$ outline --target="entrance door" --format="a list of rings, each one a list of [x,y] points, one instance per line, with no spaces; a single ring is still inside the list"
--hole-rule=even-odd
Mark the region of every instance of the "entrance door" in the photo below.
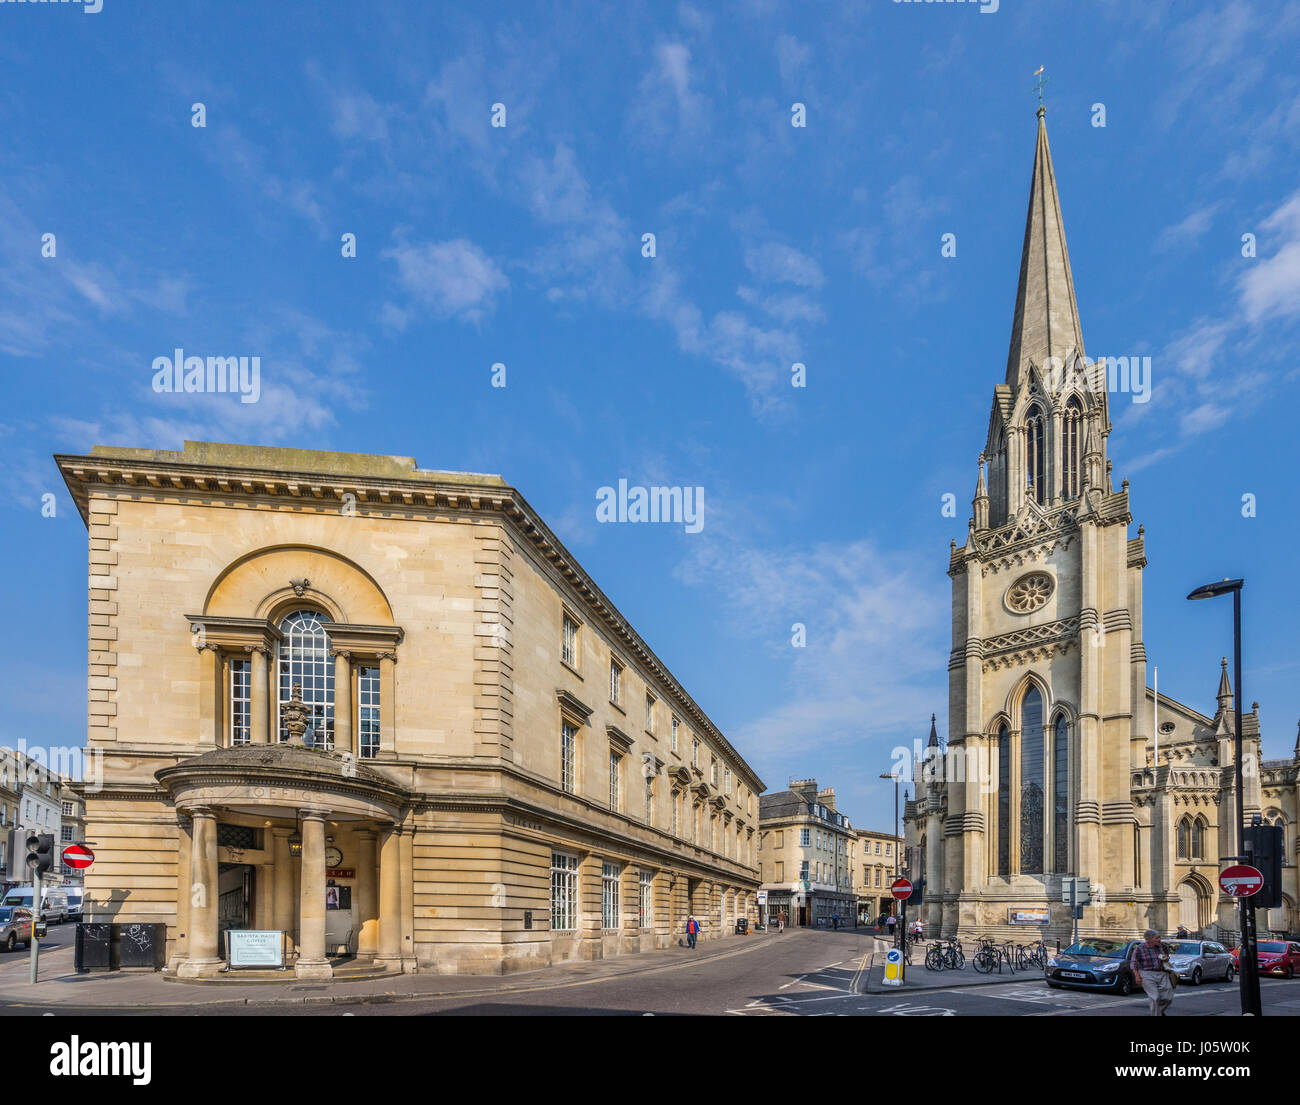
[[[218,870],[218,954],[224,957],[227,953],[225,935],[228,929],[248,929],[252,927],[255,869],[251,865],[220,863]]]
[[[805,928],[809,923],[809,906],[806,904],[800,904],[798,908],[798,925]]]

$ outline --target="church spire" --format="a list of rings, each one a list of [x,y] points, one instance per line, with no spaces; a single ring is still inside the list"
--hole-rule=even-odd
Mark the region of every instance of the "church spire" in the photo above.
[[[1085,356],[1055,178],[1045,124],[1045,107],[1039,106],[1037,141],[1005,383],[1016,389],[1030,360],[1042,369],[1049,356],[1058,358],[1065,367],[1076,356]]]
[[[1223,657],[1221,663],[1221,676],[1217,695],[1220,713],[1225,715],[1233,709],[1233,694],[1227,671],[1227,658]]]

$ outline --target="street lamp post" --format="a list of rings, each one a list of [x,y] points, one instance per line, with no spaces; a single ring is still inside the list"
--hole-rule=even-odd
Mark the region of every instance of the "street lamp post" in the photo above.
[[[1226,579],[1197,588],[1187,596],[1190,601],[1215,597],[1229,593],[1233,594],[1234,656],[1234,752],[1236,763],[1235,794],[1235,833],[1233,838],[1237,854],[1234,858],[1237,862],[1253,862],[1254,856],[1247,856],[1243,846],[1244,824],[1244,780],[1242,716],[1241,595],[1244,579]],[[1255,933],[1255,918],[1253,902],[1246,896],[1238,899],[1240,939],[1240,996],[1242,1015],[1262,1015]]]
[[[892,779],[895,785],[895,800],[894,804],[895,814],[895,833],[894,854],[895,864],[894,876],[896,880],[899,875],[899,833],[898,810],[898,795],[899,775],[887,772],[879,774],[881,779]]]

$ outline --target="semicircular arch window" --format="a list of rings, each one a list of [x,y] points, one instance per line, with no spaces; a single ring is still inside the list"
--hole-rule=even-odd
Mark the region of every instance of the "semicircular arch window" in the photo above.
[[[332,749],[334,732],[334,665],[329,638],[324,626],[331,621],[327,614],[311,610],[298,610],[281,620],[279,627],[283,636],[278,648],[279,742],[284,743],[290,738],[283,719],[283,707],[290,701],[294,685],[300,686],[302,702],[310,710],[311,720],[303,739],[311,746],[328,750]]]

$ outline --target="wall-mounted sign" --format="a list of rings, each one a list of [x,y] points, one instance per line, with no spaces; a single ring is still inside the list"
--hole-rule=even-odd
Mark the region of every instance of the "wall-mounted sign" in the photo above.
[[[1015,925],[1031,925],[1040,924],[1045,925],[1050,922],[1050,911],[1048,907],[1034,907],[1030,908],[1008,908],[1008,923]]]
[[[283,933],[278,930],[242,930],[230,929],[226,933],[230,967],[283,967]]]
[[[355,877],[355,869],[351,868],[326,868],[326,878],[346,878],[350,879]]]

